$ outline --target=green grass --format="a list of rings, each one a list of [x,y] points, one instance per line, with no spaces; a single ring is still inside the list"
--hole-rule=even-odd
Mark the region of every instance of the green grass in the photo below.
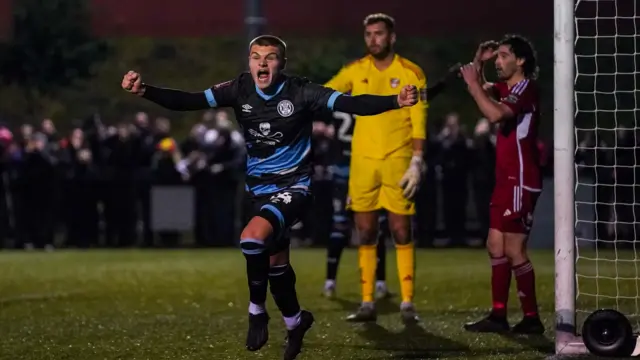
[[[247,318],[247,293],[243,258],[238,250],[129,251],[61,251],[53,253],[0,252],[0,359],[147,359],[151,360],[172,359],[281,359],[284,327],[270,299],[269,307],[272,318],[270,343],[258,353],[248,353],[243,347]],[[394,300],[379,305],[380,319],[375,327],[344,323],[343,316],[356,308],[360,296],[355,251],[348,251],[344,256],[339,277],[338,300],[327,300],[320,296],[324,275],[324,250],[293,250],[293,263],[297,272],[299,297],[303,306],[313,312],[317,321],[307,338],[301,359],[419,359],[436,358],[459,359],[540,359],[553,350],[552,336],[554,280],[552,252],[535,252],[532,257],[536,268],[539,299],[543,320],[550,331],[545,338],[519,338],[464,333],[461,328],[462,323],[482,316],[490,303],[488,259],[483,251],[455,250],[420,250],[417,257],[416,302],[424,322],[422,328],[409,331],[402,327]],[[389,283],[392,290],[397,291],[395,255],[390,252],[388,264]],[[512,290],[510,307],[514,322],[520,315],[518,299]]]

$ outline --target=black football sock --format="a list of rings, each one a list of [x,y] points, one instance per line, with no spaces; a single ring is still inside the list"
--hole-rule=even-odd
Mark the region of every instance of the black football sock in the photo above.
[[[327,259],[326,280],[331,280],[335,281],[337,277],[337,274],[341,257],[344,247],[345,242],[343,238],[331,237],[329,243],[327,251]]]
[[[264,307],[266,300],[269,275],[269,255],[263,242],[252,239],[241,239],[240,246],[245,257],[246,261],[247,278],[249,287],[250,302],[255,305]]]
[[[377,281],[386,281],[386,240],[383,235],[378,238],[377,249],[377,257],[376,278]],[[383,233],[382,231],[379,233]]]
[[[284,265],[280,265],[272,266],[269,273],[270,290],[275,303],[285,319],[287,323],[287,327],[295,327],[296,323],[291,323],[299,319],[300,308],[295,287],[296,281],[296,276],[294,271],[290,264],[286,264]]]

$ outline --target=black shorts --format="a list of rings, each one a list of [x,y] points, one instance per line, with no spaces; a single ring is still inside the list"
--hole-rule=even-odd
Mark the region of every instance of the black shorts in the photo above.
[[[312,199],[311,193],[307,191],[303,191],[296,189],[288,190],[286,189],[276,193],[263,196],[253,196],[246,193],[245,200],[245,226],[254,217],[258,216],[264,218],[270,223],[274,230],[272,236],[266,240],[267,246],[271,254],[275,254],[288,249],[290,244],[289,231],[292,226],[303,218],[310,207]]]

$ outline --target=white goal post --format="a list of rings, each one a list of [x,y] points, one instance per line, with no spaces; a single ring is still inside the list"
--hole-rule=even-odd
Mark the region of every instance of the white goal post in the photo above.
[[[574,162],[575,155],[574,134],[574,53],[575,30],[574,13],[575,0],[554,0],[554,128],[554,205],[555,219],[554,223],[555,261],[555,305],[556,327],[555,349],[557,355],[566,354],[584,353],[586,349],[580,339],[576,337],[576,307],[575,249]]]
[[[587,352],[580,334],[584,319],[592,312],[602,308],[616,309],[628,317],[636,331],[640,325],[640,11],[640,0],[554,0],[554,117],[555,305],[556,326],[555,349],[556,355],[582,354]]]

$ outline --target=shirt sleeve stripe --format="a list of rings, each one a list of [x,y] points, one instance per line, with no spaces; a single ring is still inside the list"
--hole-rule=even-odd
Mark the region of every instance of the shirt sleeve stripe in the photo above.
[[[217,106],[217,102],[211,89],[208,89],[204,91],[206,98],[210,106],[211,107],[213,108]]]
[[[527,86],[529,81],[527,80],[522,81],[515,85],[512,90],[511,93],[513,94],[520,95],[523,93]]]
[[[334,91],[329,98],[327,104],[328,109],[333,111],[334,104],[336,100],[342,93],[337,91]]]

